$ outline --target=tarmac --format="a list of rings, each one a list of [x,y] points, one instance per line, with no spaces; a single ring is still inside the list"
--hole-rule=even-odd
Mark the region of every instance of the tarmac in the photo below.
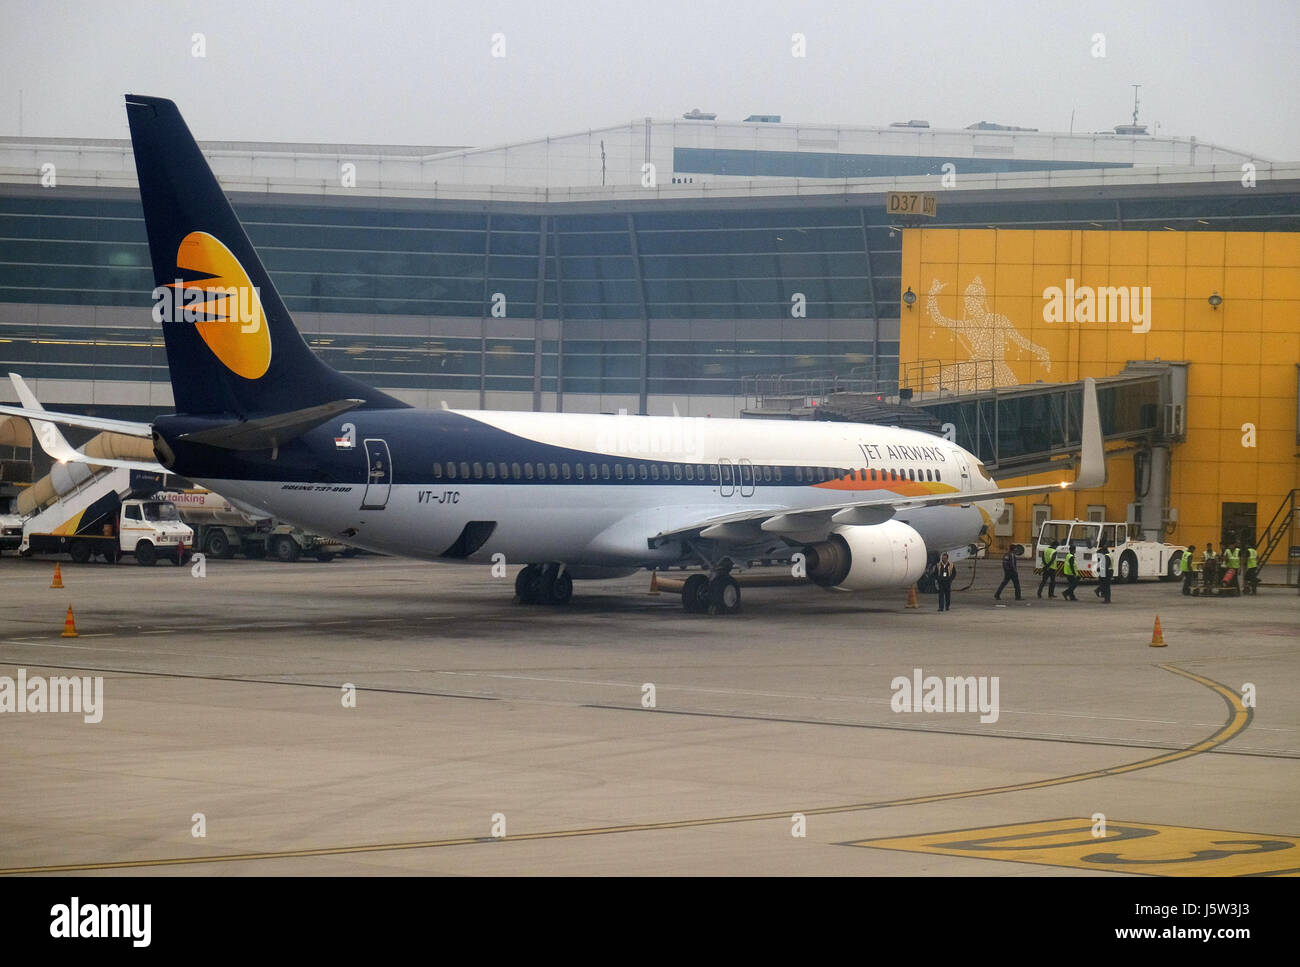
[[[208,561],[202,578],[189,567],[62,563],[62,589],[50,589],[54,560],[0,560],[0,874],[231,875],[1296,875],[1300,865],[1300,604],[1295,588],[1262,588],[1257,598],[1186,598],[1175,583],[1117,584],[1109,607],[1081,585],[1078,603],[1034,597],[1036,581],[1024,567],[1025,599],[994,601],[998,562],[985,560],[945,614],[928,594],[909,610],[905,592],[832,593],[809,587],[746,588],[740,615],[687,615],[675,593],[648,594],[648,573],[610,582],[579,582],[566,608],[513,604],[514,572],[375,557],[304,563]],[[61,676],[102,677],[98,723],[77,711],[20,711],[4,704],[4,677],[18,706],[20,669],[27,682]],[[70,605],[79,637],[61,637]],[[1158,615],[1166,647],[1150,646]]]

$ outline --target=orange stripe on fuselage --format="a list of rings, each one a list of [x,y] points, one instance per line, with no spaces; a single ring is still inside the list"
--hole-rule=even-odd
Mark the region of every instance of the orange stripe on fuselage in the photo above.
[[[868,481],[841,478],[811,485],[815,488],[837,491],[868,493],[875,492],[886,492],[904,497],[920,497],[948,493],[959,494],[958,489],[949,484],[903,480],[882,480]]]

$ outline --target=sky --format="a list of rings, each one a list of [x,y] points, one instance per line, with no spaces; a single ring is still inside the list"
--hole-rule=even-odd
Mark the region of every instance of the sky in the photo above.
[[[499,0],[322,0],[315,2],[116,0],[41,3],[0,0],[0,133],[71,138],[127,138],[122,94],[130,92],[173,98],[199,140],[487,146],[620,124],[642,117],[673,118],[696,106],[728,120],[777,113],[787,122],[870,126],[923,118],[936,127],[962,127],[983,120],[1056,131],[1106,131],[1131,119],[1135,83],[1140,85],[1140,118],[1159,136],[1191,136],[1281,162],[1300,160],[1300,8],[1296,1],[1068,2],[950,2],[629,0]]]

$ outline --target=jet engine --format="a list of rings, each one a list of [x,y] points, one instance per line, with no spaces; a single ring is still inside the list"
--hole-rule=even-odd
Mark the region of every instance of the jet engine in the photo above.
[[[863,590],[877,588],[903,588],[915,582],[924,572],[927,561],[927,551],[921,536],[908,524],[894,519],[880,524],[868,525],[847,525],[836,528],[827,540],[805,546],[802,550],[806,558],[808,578],[822,587],[843,590]]]

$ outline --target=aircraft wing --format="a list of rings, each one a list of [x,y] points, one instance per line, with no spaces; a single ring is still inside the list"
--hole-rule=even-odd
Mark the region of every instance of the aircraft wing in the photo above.
[[[693,536],[733,543],[749,543],[766,535],[824,535],[837,525],[879,525],[901,512],[922,507],[972,503],[1003,498],[1060,492],[1075,489],[1092,489],[1105,484],[1107,474],[1094,379],[1085,379],[1081,453],[1078,473],[1074,481],[1009,488],[990,487],[979,490],[949,492],[918,497],[887,495],[842,500],[815,506],[776,511],[769,507],[755,507],[728,514],[714,515],[661,531],[650,540],[656,545],[666,540]]]
[[[96,457],[90,457],[70,445],[55,424],[60,423],[151,439],[152,428],[143,424],[47,412],[19,374],[10,373],[10,378],[22,403],[22,408],[0,406],[0,413],[28,419],[44,452],[60,463],[87,463],[95,466],[122,467],[167,473],[166,469],[155,462]]]

